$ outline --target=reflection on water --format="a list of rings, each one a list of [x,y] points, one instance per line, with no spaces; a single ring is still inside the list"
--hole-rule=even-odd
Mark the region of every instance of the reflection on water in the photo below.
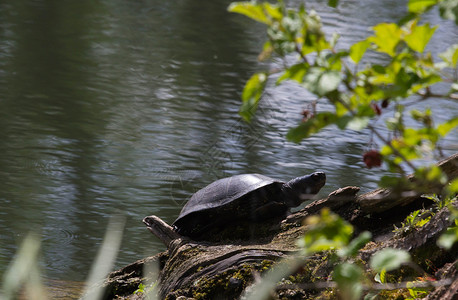
[[[263,27],[243,17],[225,12],[230,1],[44,1],[9,1],[0,3],[0,213],[0,274],[4,271],[23,236],[30,230],[41,231],[43,238],[43,266],[48,278],[81,280],[85,278],[103,236],[110,215],[122,213],[128,217],[117,267],[162,250],[163,246],[144,227],[140,219],[153,213],[172,223],[186,199],[196,190],[221,177],[250,172],[258,172],[283,180],[318,170],[327,172],[328,182],[321,195],[345,185],[360,185],[366,190],[374,187],[379,175],[362,167],[361,154],[367,146],[367,132],[339,132],[331,128],[297,145],[284,140],[286,131],[300,120],[300,112],[313,97],[293,84],[270,88],[253,123],[245,124],[237,115],[242,87],[251,74],[263,67],[255,60],[264,40]],[[400,18],[405,5],[396,1],[344,1],[338,10],[329,9],[318,1],[308,3],[321,13],[328,32],[338,31],[343,47],[363,38],[374,23]],[[458,113],[454,103],[440,102],[442,106],[433,108],[445,118]],[[448,152],[456,151],[458,136],[454,133],[444,146]],[[458,33],[454,25],[444,24],[440,32],[456,37]],[[439,37],[438,44],[447,40]],[[432,14],[430,22],[437,22]]]

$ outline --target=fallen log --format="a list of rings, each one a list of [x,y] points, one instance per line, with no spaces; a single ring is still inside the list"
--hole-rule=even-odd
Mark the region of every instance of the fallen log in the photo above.
[[[380,188],[357,197],[357,202],[359,205],[362,212],[367,214],[383,212],[395,207],[408,205],[419,198],[422,192],[412,191],[406,190],[396,191]],[[449,182],[458,177],[458,153],[457,153],[437,163],[438,165],[447,176]],[[422,187],[430,193],[439,193],[444,186],[428,186]],[[416,179],[412,176],[409,176],[410,181],[414,181]]]
[[[155,216],[146,217],[144,221],[148,229],[162,240],[168,247],[167,251],[147,259],[139,261],[111,274],[105,284],[108,288],[106,299],[143,299],[143,293],[133,294],[140,283],[155,276],[143,272],[145,265],[154,262],[159,270],[156,291],[160,299],[238,299],[243,291],[280,260],[298,252],[297,241],[308,229],[303,223],[304,218],[317,213],[326,206],[340,215],[354,226],[356,233],[365,230],[373,231],[373,241],[360,251],[359,258],[364,265],[376,251],[386,247],[405,249],[411,253],[415,262],[430,276],[445,279],[439,272],[455,261],[458,252],[457,245],[448,252],[436,246],[436,240],[453,221],[447,208],[437,211],[424,226],[401,234],[393,232],[393,225],[400,226],[401,222],[414,210],[433,204],[419,195],[399,198],[393,201],[390,191],[379,190],[357,197],[358,187],[345,187],[332,193],[326,198],[314,201],[303,209],[285,218],[280,225],[265,222],[255,225],[250,238],[237,237],[230,240],[231,233],[237,232],[239,228],[227,228],[225,232],[221,232],[222,239],[218,241],[195,241],[177,234],[172,227]],[[303,263],[273,291],[274,298],[291,299],[322,296],[326,300],[326,290],[322,290],[320,286],[328,289],[336,286],[332,283],[326,284],[332,270],[331,263],[323,253],[303,258]],[[448,291],[456,287],[456,282],[450,281],[450,286],[438,287],[429,295],[430,299],[453,299],[453,295]],[[439,164],[450,178],[456,178],[458,154]],[[458,207],[455,199],[454,207]]]

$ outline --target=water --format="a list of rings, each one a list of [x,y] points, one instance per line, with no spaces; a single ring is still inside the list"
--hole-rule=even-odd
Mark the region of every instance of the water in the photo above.
[[[52,280],[84,281],[103,237],[110,215],[124,215],[127,219],[122,248],[116,263],[116,268],[163,250],[164,246],[146,230],[141,221],[144,216],[154,214],[172,223],[188,197],[198,189],[219,178],[236,174],[257,172],[285,180],[317,170],[326,171],[328,180],[320,196],[345,185],[359,185],[366,191],[376,187],[376,181],[383,172],[365,169],[361,158],[370,138],[367,132],[341,132],[332,127],[299,144],[287,142],[285,136],[288,129],[300,121],[300,112],[315,98],[293,84],[270,88],[253,123],[245,124],[238,115],[241,91],[246,80],[255,72],[269,66],[256,60],[265,38],[263,27],[244,17],[226,12],[229,1],[222,0],[206,1],[112,1],[104,0],[58,1],[9,0],[0,2],[0,167],[0,274],[4,271],[14,255],[20,242],[29,231],[39,231],[43,236],[42,264],[46,277]],[[369,27],[379,22],[396,20],[403,15],[405,4],[397,1],[343,1],[338,10],[330,9],[317,1],[308,3],[321,14],[328,33],[339,32],[342,48],[365,37]],[[442,22],[431,50],[436,53],[458,35],[457,28],[449,22]],[[421,106],[432,106],[442,120],[458,113],[456,102],[431,99]],[[443,145],[447,154],[457,151],[458,133],[453,133]],[[431,13],[427,17],[432,24],[438,22],[437,14]],[[373,55],[372,60],[384,59]]]

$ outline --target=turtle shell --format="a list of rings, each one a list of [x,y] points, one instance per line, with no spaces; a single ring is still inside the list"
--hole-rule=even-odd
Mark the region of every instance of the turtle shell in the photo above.
[[[218,180],[203,188],[194,194],[183,208],[179,216],[173,224],[178,233],[185,234],[193,230],[194,226],[198,225],[199,221],[195,219],[199,219],[202,224],[204,215],[208,217],[204,222],[212,223],[213,212],[227,207],[231,207],[231,204],[254,191],[271,187],[275,190],[280,190],[283,182],[271,178],[260,174],[242,174]],[[238,213],[229,208],[226,213]]]

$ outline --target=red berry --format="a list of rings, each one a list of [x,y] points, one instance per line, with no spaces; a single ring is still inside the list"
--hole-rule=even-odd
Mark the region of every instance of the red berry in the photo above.
[[[376,150],[371,150],[364,153],[363,158],[363,160],[366,165],[369,169],[373,167],[380,167],[382,162],[382,155]]]
[[[314,114],[310,110],[306,109],[304,109],[301,113],[303,117],[302,120],[302,122],[305,122],[312,118],[313,118]]]

